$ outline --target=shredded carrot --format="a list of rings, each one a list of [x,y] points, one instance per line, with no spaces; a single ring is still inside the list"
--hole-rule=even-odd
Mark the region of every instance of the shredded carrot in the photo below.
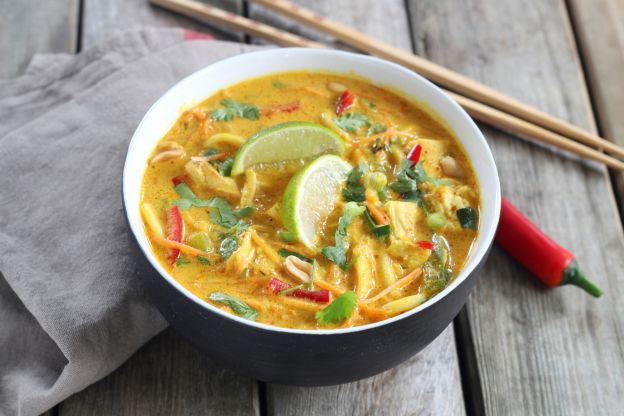
[[[297,110],[302,106],[301,101],[294,101],[294,102],[283,104],[278,104],[262,109],[262,114],[267,116],[271,116],[273,114],[277,112],[285,112],[289,113]]]
[[[315,285],[323,289],[329,290],[333,295],[338,296],[344,293],[344,290],[324,281],[319,279],[315,279],[314,282]]]
[[[388,315],[388,312],[382,309],[367,306],[363,305],[358,305],[360,314],[366,317],[377,321],[385,319]]]
[[[156,233],[149,233],[152,240],[162,246],[168,248],[177,249],[186,254],[194,257],[197,256],[206,256],[210,254],[200,250],[199,250],[191,246],[164,238],[155,234]]]
[[[387,214],[379,208],[371,203],[367,201],[366,204],[367,208],[370,213],[372,218],[380,225],[384,225],[389,223],[389,218]]]
[[[255,230],[251,229],[250,231],[252,240],[264,251],[268,258],[278,265],[282,263],[279,254],[261,237],[257,234]]]
[[[376,295],[370,298],[362,300],[358,303],[361,305],[365,305],[376,301],[382,298],[394,290],[402,287],[422,276],[422,272],[421,268],[417,268],[402,278],[393,283],[380,292]]]

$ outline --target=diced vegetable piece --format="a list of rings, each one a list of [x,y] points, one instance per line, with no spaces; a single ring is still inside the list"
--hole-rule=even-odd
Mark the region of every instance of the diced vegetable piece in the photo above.
[[[167,224],[166,228],[167,232],[167,239],[173,241],[180,243],[182,242],[183,226],[182,220],[178,206],[174,205],[167,210]],[[172,264],[174,264],[178,258],[180,254],[180,249],[169,249],[168,257]]]
[[[207,233],[202,231],[203,232],[197,232],[192,234],[186,239],[188,244],[193,247],[206,252],[210,252],[214,250],[214,246],[212,241]]]
[[[476,229],[476,214],[474,209],[470,207],[466,207],[457,210],[456,214],[462,228]]]
[[[426,296],[423,294],[417,294],[415,295],[407,296],[390,302],[382,306],[382,308],[390,313],[394,314],[401,313],[414,308],[420,305],[426,300]]]
[[[366,182],[367,186],[368,186],[376,191],[381,191],[387,184],[387,178],[385,174],[381,172],[370,172],[366,177]]]
[[[428,214],[426,220],[429,227],[434,230],[438,230],[445,226],[446,225],[446,221],[445,217],[441,213],[435,212],[434,213]]]
[[[153,205],[145,202],[141,204],[141,212],[144,220],[151,231],[159,236],[164,236],[164,230],[158,214],[156,210]]]
[[[212,292],[209,297],[211,301],[222,303],[228,306],[238,315],[246,319],[250,320],[255,321],[258,315],[258,312],[246,303],[240,299],[228,294],[221,292]]]
[[[334,324],[342,322],[350,316],[355,308],[357,299],[356,294],[352,291],[347,291],[338,297],[323,310],[317,312],[315,316],[318,323],[321,324]]]

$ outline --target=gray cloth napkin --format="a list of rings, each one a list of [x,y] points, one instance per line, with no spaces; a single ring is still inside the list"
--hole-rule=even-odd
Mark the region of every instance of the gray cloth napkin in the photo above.
[[[154,101],[181,78],[211,63],[254,48],[240,44],[212,41],[185,42],[183,31],[175,29],[146,29],[117,35],[78,55],[43,55],[36,58],[23,76],[0,83],[0,414],[37,415],[113,371],[142,345],[167,325],[162,317],[145,299],[134,274],[135,266],[130,237],[123,217],[120,193],[122,167],[128,143],[141,118]]]

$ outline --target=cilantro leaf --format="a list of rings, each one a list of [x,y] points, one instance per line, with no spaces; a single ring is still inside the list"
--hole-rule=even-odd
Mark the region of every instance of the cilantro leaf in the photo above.
[[[210,112],[212,118],[217,121],[231,121],[234,117],[245,118],[251,120],[257,120],[260,116],[260,112],[257,106],[250,104],[239,102],[230,98],[225,98],[220,103],[224,108],[215,109]]]
[[[214,161],[213,163],[217,168],[218,171],[221,176],[230,176],[234,160],[231,156],[230,158],[227,158],[222,161],[218,162]]]
[[[186,265],[191,263],[191,261],[185,258],[181,257],[177,259],[175,264],[177,265],[175,266],[181,266]]]
[[[325,308],[317,312],[315,315],[317,322],[321,324],[334,324],[342,322],[352,314],[356,304],[357,299],[356,294],[352,291],[347,291],[338,297]]]
[[[258,312],[243,301],[231,295],[221,292],[212,292],[209,297],[211,301],[222,303],[228,306],[238,315],[246,319],[250,320],[255,321],[258,315]]]
[[[336,125],[341,129],[347,132],[354,133],[361,128],[369,124],[369,118],[365,114],[359,113],[353,113],[349,112],[333,120]]]
[[[403,199],[417,203],[424,208],[422,193],[418,188],[419,183],[431,183],[435,185],[447,185],[451,183],[449,180],[435,178],[427,174],[424,169],[422,161],[417,163],[412,166],[413,162],[408,159],[403,159],[400,164],[395,176],[396,181],[388,185],[391,189],[403,195]]]
[[[372,124],[371,124],[367,132],[367,136],[372,136],[372,135],[385,132],[388,129],[383,124],[376,122]]]
[[[282,248],[277,251],[280,256],[285,258],[292,255],[302,260],[308,262],[309,262],[313,261],[309,258],[299,253],[283,248]]]
[[[211,262],[208,258],[201,256],[197,256],[196,258],[198,262],[202,264],[206,264],[210,265],[211,263]]]
[[[344,207],[342,215],[339,220],[338,226],[335,232],[335,246],[324,247],[321,252],[325,257],[339,266],[342,270],[348,270],[351,264],[347,262],[346,254],[349,247],[347,232],[348,226],[352,223],[353,219],[360,215],[364,212],[365,208],[360,206],[354,202],[347,202]]]
[[[347,201],[361,202],[365,201],[365,188],[360,182],[363,175],[369,168],[367,164],[362,163],[352,170],[348,174],[345,188],[342,191],[343,198]]]

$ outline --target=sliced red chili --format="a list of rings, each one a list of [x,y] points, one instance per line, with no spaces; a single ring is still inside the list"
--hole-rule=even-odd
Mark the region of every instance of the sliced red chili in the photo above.
[[[330,294],[328,290],[318,290],[314,291],[301,289],[296,289],[292,291],[287,293],[286,292],[286,296],[309,299],[310,300],[321,303],[329,303],[330,298]],[[293,287],[287,283],[275,278],[271,278],[267,286],[268,290],[272,293],[277,294]]]
[[[422,147],[420,144],[416,144],[408,153],[406,158],[412,162],[412,166],[418,163],[420,159],[422,151]]]
[[[346,90],[341,94],[341,95],[338,100],[336,108],[336,115],[341,115],[342,113],[353,105],[355,101],[355,97],[350,91]]]
[[[434,247],[433,243],[428,241],[423,240],[417,242],[417,245],[422,248],[432,250]]]
[[[176,186],[181,183],[186,182],[185,177],[184,175],[180,175],[172,178],[172,182],[174,186]]]
[[[182,242],[183,224],[181,215],[178,206],[173,206],[167,210],[167,223],[166,225],[167,239],[173,241],[181,243]],[[180,249],[170,249],[169,252],[168,257],[172,264],[176,262],[179,257],[180,253]]]

